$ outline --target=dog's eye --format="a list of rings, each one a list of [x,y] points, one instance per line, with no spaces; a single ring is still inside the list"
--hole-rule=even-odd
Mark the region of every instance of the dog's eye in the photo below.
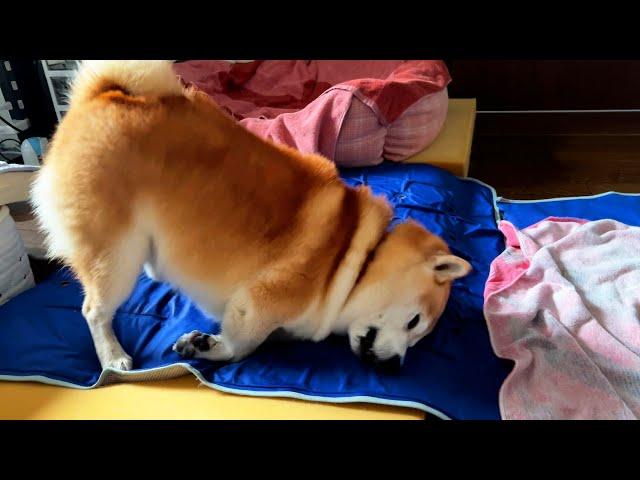
[[[416,315],[407,325],[407,329],[410,330],[414,328],[418,324],[420,317],[420,315]]]

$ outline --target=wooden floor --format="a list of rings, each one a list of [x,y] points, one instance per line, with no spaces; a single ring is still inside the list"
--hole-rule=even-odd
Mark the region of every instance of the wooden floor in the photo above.
[[[640,193],[640,127],[627,129],[623,134],[608,133],[606,121],[599,127],[590,126],[586,131],[578,129],[569,133],[522,131],[527,127],[508,130],[508,125],[500,125],[504,132],[496,131],[496,125],[491,126],[479,116],[471,156],[469,176],[483,181],[496,188],[498,195],[513,199],[532,199],[579,195],[590,195],[610,191],[618,191],[628,193]]]

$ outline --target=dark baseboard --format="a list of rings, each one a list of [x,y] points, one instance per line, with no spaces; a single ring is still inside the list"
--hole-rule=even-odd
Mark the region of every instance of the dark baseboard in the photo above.
[[[500,196],[516,199],[533,199],[580,195],[590,195],[611,191],[631,193],[640,193],[640,112],[610,113],[554,113],[478,114],[472,150],[469,175],[495,187]]]
[[[532,136],[565,135],[573,136],[590,135],[596,136],[609,135],[640,135],[640,111],[619,111],[614,112],[600,111],[570,112],[555,111],[551,112],[484,113],[478,112],[476,119],[476,135],[505,136]]]
[[[449,60],[447,64],[451,73],[452,81],[449,87],[449,93],[453,98],[468,97],[478,98],[478,110],[535,110],[636,109],[640,108],[640,60],[599,60],[595,59],[583,60],[512,60],[502,59],[469,60]]]

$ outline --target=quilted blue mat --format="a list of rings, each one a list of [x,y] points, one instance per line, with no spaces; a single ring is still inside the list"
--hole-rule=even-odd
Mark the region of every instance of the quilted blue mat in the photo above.
[[[115,333],[134,361],[133,376],[148,373],[161,374],[165,367],[181,364],[211,387],[244,394],[293,397],[335,402],[364,401],[420,408],[445,418],[464,419],[499,419],[498,389],[512,365],[493,355],[482,313],[482,294],[490,263],[503,249],[504,244],[495,222],[494,197],[491,189],[476,182],[460,179],[437,168],[424,165],[385,164],[377,167],[342,171],[343,178],[351,185],[368,184],[377,193],[384,193],[397,209],[394,223],[412,217],[446,240],[454,253],[468,260],[475,268],[471,275],[455,283],[447,309],[434,332],[409,351],[400,374],[383,374],[364,365],[352,354],[345,337],[332,337],[320,343],[304,342],[265,345],[245,360],[230,364],[181,359],[170,347],[181,334],[195,329],[213,333],[218,329],[215,320],[207,318],[189,299],[165,284],[154,282],[142,274],[132,295],[118,311],[114,320]],[[82,296],[80,286],[62,269],[34,288],[12,299],[0,308],[0,378],[7,380],[34,380],[88,389],[103,383],[105,372],[101,372],[88,329],[81,314]]]
[[[603,194],[583,197],[572,197],[530,201],[509,200],[500,198],[497,203],[500,218],[507,220],[519,228],[524,228],[545,219],[550,216],[582,218],[588,220],[612,219],[629,225],[640,226],[640,194],[624,194],[613,192]]]

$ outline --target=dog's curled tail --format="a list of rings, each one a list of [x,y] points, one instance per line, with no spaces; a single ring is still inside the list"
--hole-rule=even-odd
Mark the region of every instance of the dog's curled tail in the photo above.
[[[80,63],[69,92],[71,103],[87,101],[107,91],[114,90],[119,90],[130,96],[160,97],[177,95],[181,95],[183,90],[182,84],[173,70],[171,61],[165,60],[85,60]]]

